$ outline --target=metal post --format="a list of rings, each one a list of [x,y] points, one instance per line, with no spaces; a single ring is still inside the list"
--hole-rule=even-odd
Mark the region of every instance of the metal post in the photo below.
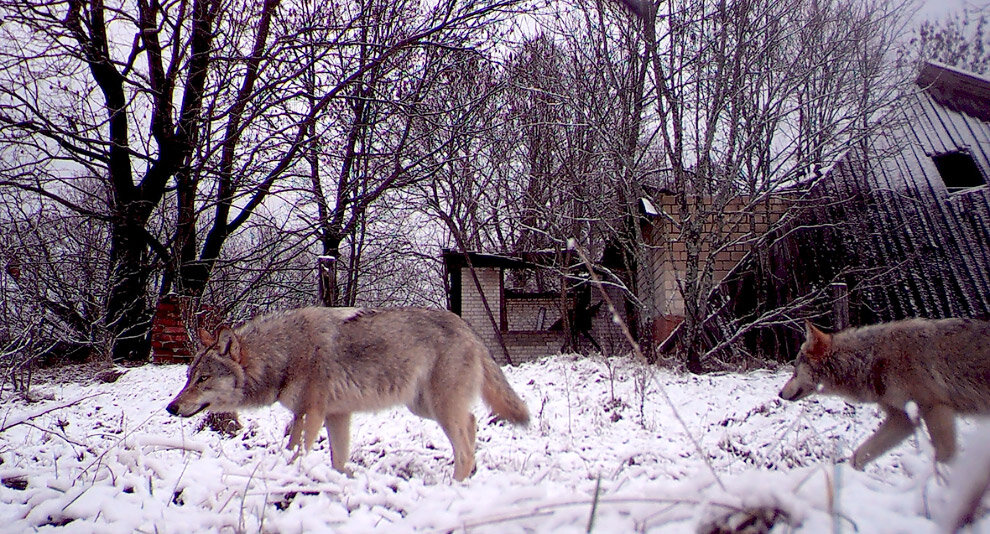
[[[833,313],[835,322],[834,326],[836,331],[850,327],[850,318],[848,288],[846,283],[837,282],[831,284],[833,303]]]

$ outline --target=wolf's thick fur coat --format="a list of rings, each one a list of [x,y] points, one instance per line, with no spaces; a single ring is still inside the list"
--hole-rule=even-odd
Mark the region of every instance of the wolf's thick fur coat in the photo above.
[[[332,465],[343,472],[348,457],[350,413],[357,411],[373,411],[404,403],[416,415],[438,421],[454,448],[455,465],[454,478],[461,481],[474,470],[475,420],[470,408],[479,393],[495,414],[513,423],[526,424],[530,416],[525,405],[512,388],[480,339],[461,318],[447,311],[416,308],[374,309],[309,307],[256,318],[235,329],[222,329],[215,337],[206,331],[200,333],[204,346],[190,366],[186,385],[169,405],[168,412],[188,417],[203,410],[224,411],[268,405],[277,401],[294,413],[288,447],[309,450],[322,425],[326,427],[330,437]]]
[[[914,425],[905,408],[910,401],[915,403],[931,437],[937,461],[944,462],[952,458],[956,448],[954,421],[955,414],[990,414],[990,321],[955,318],[938,320],[912,319],[844,330],[834,334],[823,333],[808,322],[806,326],[806,339],[798,355],[793,376],[780,391],[780,397],[786,400],[798,400],[816,392],[840,395],[855,401],[878,403],[888,416],[876,432],[855,451],[852,460],[853,466],[858,469],[896,445],[913,432]]]

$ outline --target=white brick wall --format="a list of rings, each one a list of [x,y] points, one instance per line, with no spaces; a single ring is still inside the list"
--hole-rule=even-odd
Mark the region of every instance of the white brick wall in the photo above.
[[[546,330],[555,322],[560,319],[560,298],[542,298],[540,299],[511,299],[506,301],[508,328],[510,332],[523,331],[533,331]]]
[[[515,300],[507,311],[522,311],[521,318],[512,315],[508,318],[510,325],[510,332],[503,332],[502,336],[513,362],[517,364],[559,352],[562,342],[561,332],[511,332],[515,327],[533,329],[526,325],[535,325],[535,318],[540,307],[547,307],[545,327],[548,327],[559,318],[559,305],[539,302],[523,303]],[[504,354],[490,319],[485,310],[473,278],[469,270],[464,268],[461,278],[461,316],[479,335],[497,361],[505,363]],[[500,290],[501,270],[497,268],[476,268],[475,271],[487,297],[487,301],[497,324],[500,320],[501,308]]]
[[[461,316],[479,335],[494,354],[501,354],[491,322],[486,312],[481,298],[469,269],[463,269],[462,276],[462,289]],[[497,323],[500,316],[500,270],[496,268],[476,268],[475,271],[487,297],[488,304]]]

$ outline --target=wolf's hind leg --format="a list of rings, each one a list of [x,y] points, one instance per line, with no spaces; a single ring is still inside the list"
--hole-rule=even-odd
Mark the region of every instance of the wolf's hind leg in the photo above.
[[[294,452],[288,463],[292,463],[302,456],[303,451],[303,434],[306,418],[306,414],[294,414],[293,418],[289,426],[286,430],[286,434],[290,437],[286,448]]]
[[[469,435],[468,439],[473,449],[477,448],[476,447],[476,434],[477,426],[476,419],[474,415],[469,413],[469,424],[468,422]]]
[[[455,466],[454,473],[454,479],[461,482],[475,471],[475,447],[476,421],[474,415],[467,410],[457,407],[446,407],[443,411],[439,413],[437,419],[451,443],[453,449]]]
[[[295,449],[299,446],[302,429],[302,420],[305,415],[294,415],[292,420],[286,430],[286,435],[290,437],[286,449],[291,450]]]
[[[331,414],[326,416],[325,423],[329,435],[331,450],[331,462],[334,469],[350,476],[351,472],[346,469],[345,465],[349,458],[349,429],[351,413],[345,413],[343,414]]]
[[[924,421],[930,435],[935,452],[935,461],[943,463],[947,462],[953,458],[956,450],[954,410],[944,405],[936,405],[931,407],[920,407],[921,416]]]
[[[860,445],[854,453],[852,461],[853,468],[862,471],[865,465],[899,443],[913,432],[914,426],[906,412],[896,408],[885,407],[887,417],[873,435]]]

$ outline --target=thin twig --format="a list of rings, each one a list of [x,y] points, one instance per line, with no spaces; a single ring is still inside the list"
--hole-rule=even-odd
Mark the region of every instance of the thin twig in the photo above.
[[[452,532],[459,529],[466,531],[483,526],[489,526],[501,523],[537,517],[547,516],[553,514],[555,510],[578,506],[584,506],[589,504],[589,500],[574,500],[568,501],[538,505],[526,511],[513,513],[470,521],[463,521],[455,527],[444,527],[436,529],[435,532]],[[615,498],[601,497],[598,501],[599,505],[654,504],[660,504],[672,506],[683,505],[701,505],[701,499],[630,497],[619,497]],[[711,501],[704,501],[707,505],[726,509],[732,511],[744,511],[737,505]]]
[[[61,439],[67,443],[84,449],[88,448],[88,445],[69,439],[65,432],[61,433],[52,429],[47,429],[28,421],[20,423],[48,434],[53,435]]]
[[[591,509],[586,530],[587,534],[591,533],[593,529],[595,519],[599,501],[601,489],[601,476],[599,475],[596,480],[595,490],[591,506]]]
[[[594,285],[600,292],[612,316],[614,322],[619,326],[633,350],[637,358],[644,363],[648,363],[638,343],[634,338],[625,322],[619,314],[611,299],[605,290],[592,265],[581,247],[577,245],[576,240],[570,239],[568,245],[576,251],[587,269]],[[710,458],[702,449],[700,443],[695,437],[686,423],[681,416],[677,407],[669,396],[665,388],[656,378],[655,374],[651,373],[654,382],[665,401],[671,408],[675,417],[682,427],[683,432],[688,436],[698,454],[702,458],[712,474],[716,482],[722,490],[726,492],[726,488],[711,462]]]
[[[265,459],[261,459],[255,466],[250,475],[245,483],[244,493],[242,494],[239,510],[239,519],[238,517],[239,531],[241,532],[245,532],[245,520],[244,516],[245,512],[245,505],[248,494],[248,491],[256,473]]]
[[[54,411],[75,405],[82,401],[103,394],[101,393],[97,393],[85,396],[84,396],[70,402],[49,408],[42,411],[21,418],[12,422],[8,423],[6,416],[3,423],[0,427],[0,433],[19,425],[24,424],[31,420],[51,412]]]

